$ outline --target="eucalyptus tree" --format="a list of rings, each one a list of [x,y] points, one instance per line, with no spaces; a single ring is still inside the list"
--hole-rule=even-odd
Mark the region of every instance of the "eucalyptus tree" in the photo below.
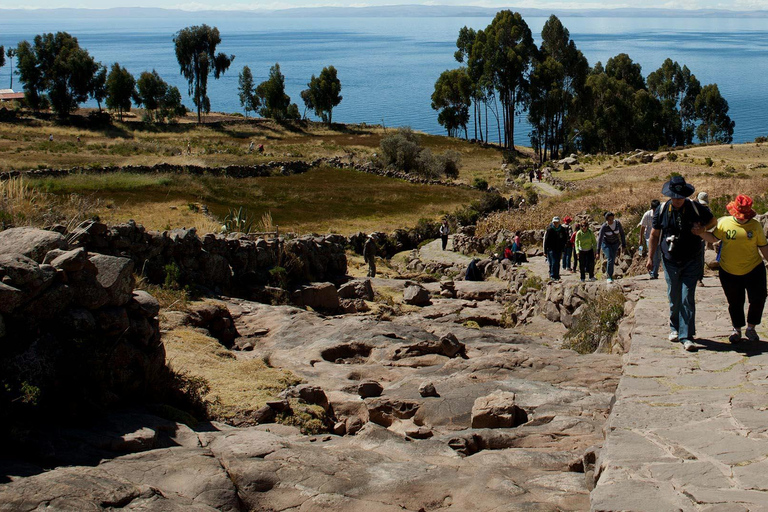
[[[49,103],[57,114],[62,117],[67,116],[92,95],[94,76],[99,69],[99,65],[86,50],[80,47],[76,38],[65,32],[37,35],[32,43],[25,41],[20,42],[15,51],[18,60],[17,71],[24,88],[26,100],[31,107],[37,110]]]
[[[187,27],[179,31],[173,39],[175,46],[176,57],[179,64],[181,73],[188,82],[188,93],[192,98],[197,110],[198,123],[202,123],[202,112],[210,113],[210,101],[207,94],[207,82],[210,74],[217,80],[228,69],[235,57],[234,55],[227,55],[222,52],[216,53],[216,49],[221,42],[220,32],[217,28],[204,25]]]
[[[728,102],[722,97],[717,84],[710,84],[703,87],[695,100],[695,109],[697,117],[700,119],[701,123],[697,128],[697,137],[703,142],[708,143],[712,142],[727,143],[731,143],[733,139],[733,133],[735,124],[728,115],[729,107]]]
[[[341,90],[341,83],[337,75],[337,71],[334,66],[328,66],[323,69],[318,77],[312,76],[310,82],[307,84],[308,88],[301,92],[301,96],[304,101],[307,108],[314,111],[316,115],[329,125],[332,124],[332,109],[342,101]]]
[[[106,80],[106,103],[107,107],[118,112],[119,117],[122,122],[123,118],[123,113],[130,111],[132,105],[131,101],[136,95],[136,80],[128,70],[117,63],[114,63]]]
[[[248,117],[248,111],[257,111],[260,104],[259,99],[255,91],[255,85],[252,73],[248,66],[244,66],[238,78],[238,95],[241,105],[244,109],[246,118]]]
[[[485,31],[486,40],[484,46],[485,69],[493,86],[498,92],[502,108],[503,129],[504,136],[503,147],[514,149],[514,134],[515,114],[526,109],[528,97],[528,75],[537,51],[530,29],[519,13],[514,13],[508,10],[499,11]]]
[[[469,109],[472,103],[471,97],[473,85],[465,66],[457,69],[444,71],[436,81],[434,91],[431,97],[432,101],[431,107],[435,110],[439,110],[438,122],[446,128],[449,137],[454,137],[459,129],[463,129],[466,139],[467,137],[467,124],[469,120]]]

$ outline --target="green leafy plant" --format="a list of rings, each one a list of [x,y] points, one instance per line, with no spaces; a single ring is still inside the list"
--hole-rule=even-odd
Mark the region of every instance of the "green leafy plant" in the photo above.
[[[224,226],[228,232],[238,232],[247,234],[252,232],[255,225],[256,224],[253,217],[245,207],[242,206],[238,208],[230,208],[224,220]]]

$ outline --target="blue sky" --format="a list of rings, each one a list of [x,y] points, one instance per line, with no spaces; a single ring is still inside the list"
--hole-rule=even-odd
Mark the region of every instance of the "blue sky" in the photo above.
[[[100,9],[114,7],[145,7],[178,8],[188,10],[215,9],[219,10],[249,9],[279,9],[297,7],[318,7],[322,6],[349,7],[371,6],[399,4],[452,5],[470,5],[505,8],[512,7],[546,8],[563,9],[638,7],[688,9],[718,9],[741,10],[768,9],[768,0],[734,0],[730,1],[714,0],[647,0],[640,5],[636,1],[618,0],[576,0],[571,2],[559,0],[522,0],[514,2],[491,0],[438,0],[403,2],[392,0],[265,0],[259,1],[237,0],[232,1],[216,0],[26,0],[22,2],[11,0],[0,0],[0,8],[19,8],[22,4],[24,8],[91,8]]]

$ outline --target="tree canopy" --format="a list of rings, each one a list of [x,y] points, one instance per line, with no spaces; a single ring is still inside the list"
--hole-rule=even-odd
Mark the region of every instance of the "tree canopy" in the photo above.
[[[280,69],[279,63],[276,63],[270,70],[268,79],[257,86],[256,92],[261,102],[260,113],[263,117],[270,118],[277,120],[294,119],[298,119],[300,115],[296,104],[291,104],[290,98],[285,92],[285,78]]]
[[[86,50],[80,47],[76,38],[65,32],[59,32],[55,34],[49,33],[36,36],[33,44],[23,40],[17,47],[16,54],[18,61],[17,71],[24,86],[26,100],[31,107],[37,109],[43,107],[49,102],[53,109],[61,116],[67,116],[83,102],[93,95],[94,87],[94,78],[100,66]]]
[[[129,112],[131,108],[131,100],[136,94],[135,87],[136,83],[135,79],[129,71],[117,63],[114,63],[106,80],[106,103],[107,107],[118,112],[120,120],[122,121],[124,112]]]
[[[307,84],[308,88],[301,92],[301,96],[307,108],[314,111],[316,115],[329,125],[332,124],[332,109],[342,101],[341,90],[341,83],[337,76],[337,70],[332,66],[324,67],[319,76],[312,75],[310,82]]]
[[[217,80],[228,69],[235,57],[234,55],[227,55],[221,52],[217,54],[216,50],[221,41],[219,30],[205,25],[188,27],[179,31],[174,38],[176,58],[180,66],[181,73],[188,81],[188,91],[197,109],[198,124],[202,122],[201,114],[210,112],[210,100],[207,94],[207,82],[210,74]]]
[[[248,66],[244,66],[239,76],[238,84],[239,98],[241,106],[245,109],[246,119],[250,110],[256,112],[260,104],[260,100],[256,94],[254,81],[252,73]]]
[[[467,137],[467,124],[470,118],[469,109],[472,103],[471,97],[472,89],[472,83],[466,68],[457,69],[444,71],[437,80],[432,97],[432,108],[439,111],[438,122],[445,127],[450,137],[456,136],[458,130],[462,128]]]

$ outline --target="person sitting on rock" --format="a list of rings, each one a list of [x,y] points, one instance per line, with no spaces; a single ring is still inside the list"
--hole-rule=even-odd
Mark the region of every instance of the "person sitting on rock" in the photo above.
[[[746,323],[745,337],[752,342],[760,341],[755,327],[760,324],[767,296],[766,287],[766,269],[763,263],[763,258],[768,259],[768,243],[761,224],[754,218],[757,212],[752,208],[753,202],[749,196],[739,194],[726,208],[731,215],[720,219],[712,233],[708,233],[703,226],[697,226],[694,231],[706,241],[713,243],[721,240],[719,278],[728,303],[733,330],[729,338],[730,343],[739,343],[742,339],[742,329]],[[745,294],[750,301],[746,321],[744,313]]]
[[[465,281],[482,281],[483,277],[482,273],[476,264],[480,261],[479,258],[474,258],[469,262],[465,275]]]

